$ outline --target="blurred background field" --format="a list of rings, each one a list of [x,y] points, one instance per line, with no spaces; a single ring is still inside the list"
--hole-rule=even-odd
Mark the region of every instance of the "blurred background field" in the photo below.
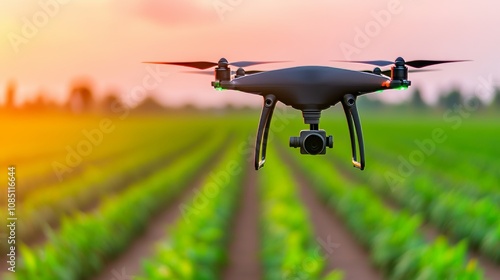
[[[8,279],[136,279],[232,279],[242,271],[250,279],[398,279],[497,279],[500,275],[500,168],[500,150],[497,145],[500,128],[497,98],[489,105],[461,97],[458,91],[443,95],[438,105],[430,107],[421,102],[418,91],[406,91],[413,96],[408,102],[391,106],[361,96],[360,102],[367,156],[366,171],[351,168],[348,132],[343,113],[337,107],[323,112],[321,127],[334,135],[334,147],[324,156],[304,156],[288,146],[288,138],[306,127],[299,112],[280,105],[272,123],[268,161],[262,171],[253,170],[253,142],[260,111],[249,108],[231,108],[203,110],[162,108],[151,98],[135,108],[128,108],[114,98],[106,105],[91,98],[76,109],[69,104],[61,106],[42,104],[2,108],[2,167],[16,166],[17,261],[16,272],[3,274]],[[0,199],[2,221],[7,215],[7,194],[4,190]],[[7,233],[2,233],[2,256],[8,253]],[[84,101],[85,91],[81,90],[74,94]],[[118,109],[106,112],[105,107]]]

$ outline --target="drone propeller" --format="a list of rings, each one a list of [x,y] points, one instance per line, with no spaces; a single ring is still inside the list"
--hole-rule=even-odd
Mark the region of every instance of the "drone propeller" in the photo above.
[[[246,67],[256,65],[272,63],[277,63],[284,62],[286,61],[241,61],[230,63],[228,63],[226,59],[221,59],[219,63],[215,62],[202,61],[184,62],[145,62],[143,63],[154,64],[175,65],[179,66],[195,68],[198,69],[203,70],[216,66],[221,62],[221,61],[233,66],[240,67]]]
[[[420,60],[406,61],[406,62],[401,58],[399,58],[395,61],[401,60],[407,65],[416,68],[422,68],[434,65],[448,63],[465,62],[470,60]],[[333,61],[339,62],[343,62],[360,63],[369,64],[381,67],[390,65],[395,63],[394,61],[382,60],[375,60],[359,61],[339,60],[335,60]]]
[[[430,72],[441,71],[438,69],[412,69],[407,71],[410,73],[417,73],[426,72]],[[386,76],[391,76],[391,71],[390,69],[388,70],[382,70],[380,73]],[[371,73],[373,74],[375,72],[372,70],[364,70],[360,72]]]
[[[182,71],[182,73],[197,74],[201,75],[205,75],[209,76],[208,75],[212,76],[214,75],[213,71]]]
[[[181,71],[184,73],[196,74],[207,75],[213,76],[214,74],[214,72],[212,71],[198,71],[194,70],[196,71]],[[258,73],[265,72],[267,71],[257,70],[245,70],[245,75],[257,74]],[[238,72],[234,71],[231,71],[231,74],[235,74]]]

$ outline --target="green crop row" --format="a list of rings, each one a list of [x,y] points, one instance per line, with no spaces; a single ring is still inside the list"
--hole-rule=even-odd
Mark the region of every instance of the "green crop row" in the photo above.
[[[143,275],[135,279],[153,280],[157,279],[188,280],[194,279],[199,280],[205,280],[220,279],[220,271],[227,258],[226,252],[229,239],[229,231],[237,205],[238,198],[241,191],[243,173],[244,159],[242,154],[235,159],[238,154],[237,145],[228,145],[224,158],[215,167],[211,173],[214,176],[207,176],[200,190],[185,204],[181,205],[180,209],[182,215],[179,219],[168,231],[168,238],[158,244],[156,254],[143,262]]]
[[[403,157],[405,164],[411,166],[406,169],[413,168],[415,173],[423,173],[440,182],[440,187],[462,192],[466,195],[478,198],[488,197],[495,200],[495,202],[500,203],[500,191],[497,186],[499,172],[497,166],[497,162],[483,160],[474,162],[471,158],[464,157],[463,151],[443,151],[447,148],[427,142],[428,147],[423,150],[411,142],[407,145],[397,143],[386,145],[375,144],[370,149],[374,159],[382,159],[386,162],[392,162],[395,168],[403,164],[403,160],[399,156]],[[418,164],[413,164],[416,159],[422,162]]]
[[[328,160],[317,157],[309,161],[303,157],[295,161],[306,171],[313,186],[336,212],[344,219],[351,230],[370,250],[374,263],[385,271],[390,279],[483,279],[483,272],[472,262],[467,263],[466,246],[463,242],[454,247],[447,245],[445,241],[439,239],[433,244],[426,244],[423,236],[419,231],[423,220],[417,215],[411,215],[405,212],[396,212],[388,209],[376,194],[369,187],[352,185],[347,181],[342,179]]]
[[[409,155],[415,151],[423,153],[425,158],[424,162],[415,166],[418,172],[432,173],[439,180],[446,179],[452,187],[460,186],[472,193],[498,194],[497,180],[500,175],[500,171],[497,167],[500,163],[500,154],[495,137],[481,137],[485,135],[495,135],[500,127],[498,123],[492,120],[470,119],[466,121],[458,128],[452,126],[439,118],[428,118],[424,116],[406,118],[402,115],[397,118],[389,117],[377,117],[378,113],[363,117],[363,127],[365,139],[367,158],[367,171],[373,162],[381,159],[388,160],[392,158],[395,164],[392,168],[396,167],[400,163],[397,156],[403,156],[408,160]],[[327,128],[340,126],[343,130],[337,130],[335,153],[341,153],[344,160],[348,160],[350,156],[349,138],[345,121],[341,115],[336,118],[325,119],[323,126]],[[413,158],[420,161],[419,155]],[[477,141],[480,136],[482,141]],[[384,149],[376,149],[380,146]],[[374,153],[375,149],[380,152]]]
[[[365,177],[365,181],[403,206],[416,213],[423,213],[427,219],[442,231],[458,239],[467,239],[475,247],[495,261],[500,262],[500,240],[499,229],[500,209],[495,199],[487,196],[479,198],[465,194],[461,191],[442,187],[430,176],[425,174],[411,176],[401,181],[396,185],[388,184],[384,174],[390,169],[382,159],[373,163],[370,168],[373,169],[369,178]],[[398,172],[392,172],[396,177]]]
[[[59,190],[66,182],[84,175],[84,172],[91,168],[106,168],[116,162],[126,161],[130,158],[136,157],[136,153],[141,153],[141,147],[154,147],[153,144],[162,142],[162,139],[168,139],[169,134],[168,130],[160,130],[151,132],[148,138],[137,140],[117,141],[110,147],[95,147],[88,156],[82,157],[82,163],[75,166],[68,165],[66,157],[70,157],[72,161],[76,161],[76,156],[79,156],[77,149],[73,148],[74,153],[69,156],[71,152],[64,150],[65,154],[61,152],[55,153],[52,157],[39,159],[23,164],[19,167],[23,174],[18,180],[19,187],[16,189],[17,201],[20,202],[45,191],[41,189],[48,189],[53,188]],[[183,144],[182,139],[175,138],[170,141],[172,145],[157,148],[158,157],[161,153],[168,152],[177,146]],[[52,165],[56,163],[67,166],[69,170],[60,169],[60,179]],[[6,202],[4,193],[0,193],[0,206]],[[198,135],[202,135],[203,131],[197,131]],[[104,139],[109,142],[115,139]]]
[[[15,137],[11,138],[3,137],[0,141],[3,151],[0,155],[0,162],[4,164],[22,164],[48,160],[57,160],[58,154],[64,160],[65,147],[69,145],[75,148],[78,142],[90,139],[87,135],[99,129],[103,134],[103,138],[90,157],[96,156],[101,153],[106,154],[108,150],[113,150],[115,146],[131,146],[142,143],[146,139],[158,134],[158,132],[171,130],[175,131],[187,126],[196,127],[200,118],[187,117],[181,118],[174,116],[151,116],[145,117],[135,116],[124,119],[96,115],[92,116],[88,115],[77,116],[73,115],[63,116],[55,116],[37,115],[36,117],[16,118],[4,123],[2,129],[12,132]]]
[[[497,117],[490,116],[466,119],[458,126],[454,123],[447,122],[443,120],[442,115],[422,114],[417,115],[410,113],[398,114],[397,117],[392,113],[382,116],[383,112],[379,111],[367,112],[362,112],[363,129],[366,135],[376,141],[381,140],[385,141],[390,145],[397,142],[404,143],[412,143],[417,139],[422,139],[430,136],[434,128],[443,129],[448,137],[444,146],[456,151],[462,151],[468,155],[474,155],[495,160],[495,158],[490,152],[495,150],[497,145],[495,137],[484,137],[496,132],[500,127]],[[341,119],[342,115],[333,121],[345,127],[346,127],[345,119]],[[331,123],[332,119],[326,119],[324,123]],[[479,137],[481,141],[478,142]]]
[[[499,225],[500,213],[497,178],[498,170],[497,166],[498,159],[482,156],[477,156],[477,162],[471,162],[463,153],[473,153],[477,150],[488,151],[493,154],[492,146],[488,144],[478,147],[462,142],[472,136],[467,132],[473,128],[464,128],[465,131],[448,131],[446,143],[435,143],[435,152],[427,155],[423,149],[418,150],[426,156],[421,164],[411,164],[410,154],[416,150],[415,138],[422,142],[425,137],[409,137],[406,141],[403,135],[425,135],[429,138],[435,126],[426,125],[422,127],[398,127],[398,135],[404,139],[395,139],[380,133],[373,133],[374,139],[370,140],[371,145],[368,150],[372,155],[366,170],[361,173],[351,168],[344,169],[345,163],[343,159],[349,155],[349,149],[339,151],[343,157],[335,156],[334,160],[337,166],[347,173],[349,178],[355,177],[414,212],[424,214],[426,219],[432,222],[443,232],[451,235],[456,239],[467,239],[474,246],[495,261],[500,262],[500,242]],[[491,126],[482,128],[483,132],[495,129]],[[408,162],[404,166],[398,156],[405,158]],[[466,166],[467,168],[454,170],[456,166]],[[433,146],[427,140],[428,150]],[[383,125],[377,124],[377,131]],[[467,151],[467,147],[475,149]],[[426,133],[417,133],[422,130]],[[465,182],[460,179],[465,178]]]
[[[176,159],[172,155],[179,154],[178,149],[179,145],[165,145],[159,147],[151,146],[134,152],[119,160],[115,161],[111,164],[99,167],[90,167],[76,178],[69,178],[61,183],[57,184],[52,187],[33,191],[29,197],[22,202],[22,206],[18,211],[18,216],[21,217],[18,235],[19,240],[26,240],[42,229],[47,224],[51,224],[58,221],[62,215],[83,209],[95,204],[104,196],[120,190],[125,187],[131,182],[138,181],[144,176],[165,165],[167,159]],[[192,144],[188,142],[180,145],[188,147]]]
[[[191,181],[193,172],[200,170],[210,159],[226,136],[222,134],[213,138],[204,145],[185,154],[183,158],[160,170],[144,180],[129,187],[126,191],[103,202],[97,211],[90,213],[80,213],[70,218],[64,218],[59,231],[50,233],[50,240],[40,248],[21,247],[21,259],[15,274],[10,275],[17,279],[26,280],[37,279],[44,280],[63,279],[68,280],[85,278],[97,272],[102,267],[104,263],[124,250],[136,235],[142,231],[147,224],[150,217],[178,194]]]
[[[316,241],[307,212],[299,197],[297,186],[293,179],[292,173],[288,170],[284,161],[280,161],[275,152],[274,146],[269,152],[268,158],[272,158],[261,172],[260,183],[261,213],[261,236],[264,279],[319,279],[324,267],[325,257],[321,247]],[[341,273],[337,271],[331,273],[328,279],[341,279]]]
[[[471,241],[473,245],[479,248],[481,252],[488,256],[496,262],[500,262],[500,210],[497,204],[492,202],[489,198],[485,198],[478,200],[472,200],[467,197],[460,194],[450,193],[434,193],[432,201],[423,202],[428,204],[426,212],[429,216],[429,220],[443,231],[448,233],[457,238],[463,238]],[[421,189],[431,188],[433,186],[420,186]]]
[[[23,149],[11,149],[23,154],[27,148],[31,148],[36,143],[41,142],[45,144],[32,153],[18,157],[12,157],[6,160],[6,165],[16,165],[23,175],[18,178],[18,186],[17,190],[18,202],[30,197],[32,191],[60,185],[59,178],[54,169],[54,163],[59,168],[63,165],[67,166],[72,172],[61,173],[61,178],[65,180],[77,177],[89,167],[98,167],[108,165],[113,161],[122,160],[141,147],[151,147],[168,139],[172,147],[183,143],[181,137],[172,137],[172,131],[178,131],[184,127],[197,127],[197,122],[189,119],[183,119],[174,123],[167,118],[141,118],[135,117],[123,121],[119,120],[111,121],[112,133],[105,133],[99,130],[99,119],[89,118],[72,123],[66,130],[61,130],[60,126],[54,126],[52,121],[49,126],[41,122],[40,129],[44,130],[41,136],[36,128],[19,132],[23,134],[28,134],[27,138],[30,142],[29,146],[21,146],[22,138],[18,144]],[[82,151],[89,149],[89,145],[79,146],[85,142],[91,145],[91,151],[88,155]],[[200,129],[192,129],[198,135],[202,135],[206,127]],[[0,206],[6,201],[4,193],[0,193]],[[79,165],[76,159],[81,156],[82,160]],[[205,122],[210,125],[210,119]],[[50,137],[50,141],[44,139]],[[160,149],[169,147],[166,145]]]

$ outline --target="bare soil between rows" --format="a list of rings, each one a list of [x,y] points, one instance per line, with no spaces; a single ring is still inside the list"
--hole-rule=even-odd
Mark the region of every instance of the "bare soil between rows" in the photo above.
[[[228,257],[228,263],[223,271],[221,279],[228,280],[254,280],[262,278],[262,273],[259,255],[260,242],[259,235],[259,208],[258,185],[256,172],[252,166],[248,164],[244,182],[242,186],[243,190],[240,199],[240,205],[238,210],[235,215],[232,230],[230,235],[232,239],[229,244]]]
[[[375,280],[384,279],[383,274],[372,264],[369,253],[348,229],[342,219],[335,213],[333,209],[328,207],[325,203],[314,191],[310,183],[305,177],[303,172],[283,150],[281,154],[292,168],[295,180],[299,186],[300,194],[303,202],[308,208],[310,217],[317,240],[320,238],[326,262],[324,273],[328,273],[335,269],[344,272],[344,280]]]
[[[141,271],[141,261],[146,258],[150,257],[154,255],[154,245],[167,237],[167,227],[175,223],[180,217],[179,207],[184,203],[189,203],[194,191],[201,187],[206,177],[211,170],[211,165],[206,164],[203,169],[198,171],[186,188],[182,192],[179,196],[172,201],[161,211],[149,220],[148,227],[144,229],[144,232],[133,241],[128,248],[115,259],[108,263],[94,279],[97,280],[123,279],[131,279],[131,277],[140,275]],[[216,155],[210,162],[218,162],[220,159],[220,155]]]

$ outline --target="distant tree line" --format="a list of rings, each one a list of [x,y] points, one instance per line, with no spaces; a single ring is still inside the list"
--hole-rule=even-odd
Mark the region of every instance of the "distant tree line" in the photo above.
[[[420,89],[416,88],[410,93],[410,97],[407,101],[400,104],[392,105],[396,107],[411,108],[418,110],[435,109],[439,109],[446,110],[455,108],[466,103],[478,108],[495,108],[500,109],[500,88],[494,89],[494,96],[492,102],[487,104],[478,97],[474,95],[471,97],[467,97],[457,89],[453,89],[447,92],[440,94],[437,103],[434,105],[427,104],[424,100]],[[390,105],[381,101],[378,99],[367,97],[362,97],[359,102],[361,105],[367,108],[378,108]]]
[[[130,107],[121,100],[116,92],[108,92],[103,98],[98,99],[94,93],[92,84],[89,80],[83,79],[77,79],[69,87],[66,101],[61,105],[47,98],[47,95],[43,92],[39,92],[34,100],[30,100],[26,101],[22,104],[16,104],[16,100],[17,86],[15,82],[10,82],[7,86],[5,92],[5,102],[1,110],[11,112],[68,112],[74,114],[97,113],[110,114],[123,109],[125,107],[131,111],[139,113],[163,113],[170,110],[161,105],[152,97],[147,97],[138,104]],[[423,99],[421,90],[417,88],[411,92],[409,100],[395,106],[420,110],[428,109],[432,107],[435,109],[452,109],[468,102],[479,108],[485,108],[487,107],[500,109],[500,88],[495,89],[493,101],[486,105],[481,99],[476,96],[466,98],[459,90],[454,89],[440,95],[437,104],[433,106],[427,104]],[[390,105],[370,96],[364,96],[359,99],[360,106],[367,108],[378,108]],[[187,105],[182,109],[191,111],[196,109],[191,105]],[[228,104],[228,109],[233,108]]]
[[[134,104],[131,109],[119,98],[119,94],[115,92],[109,92],[105,94],[104,98],[98,99],[94,93],[92,83],[84,79],[80,79],[74,81],[69,88],[66,100],[62,105],[48,98],[46,93],[42,91],[38,92],[35,99],[31,100],[27,100],[21,104],[16,104],[17,84],[12,81],[8,83],[5,93],[6,98],[4,104],[1,109],[10,113],[17,112],[31,112],[35,113],[46,112],[66,112],[74,114],[99,113],[110,114],[121,110],[125,107],[129,110],[139,113],[162,113],[166,108],[159,104],[156,100],[151,97],[147,97],[138,104]]]

